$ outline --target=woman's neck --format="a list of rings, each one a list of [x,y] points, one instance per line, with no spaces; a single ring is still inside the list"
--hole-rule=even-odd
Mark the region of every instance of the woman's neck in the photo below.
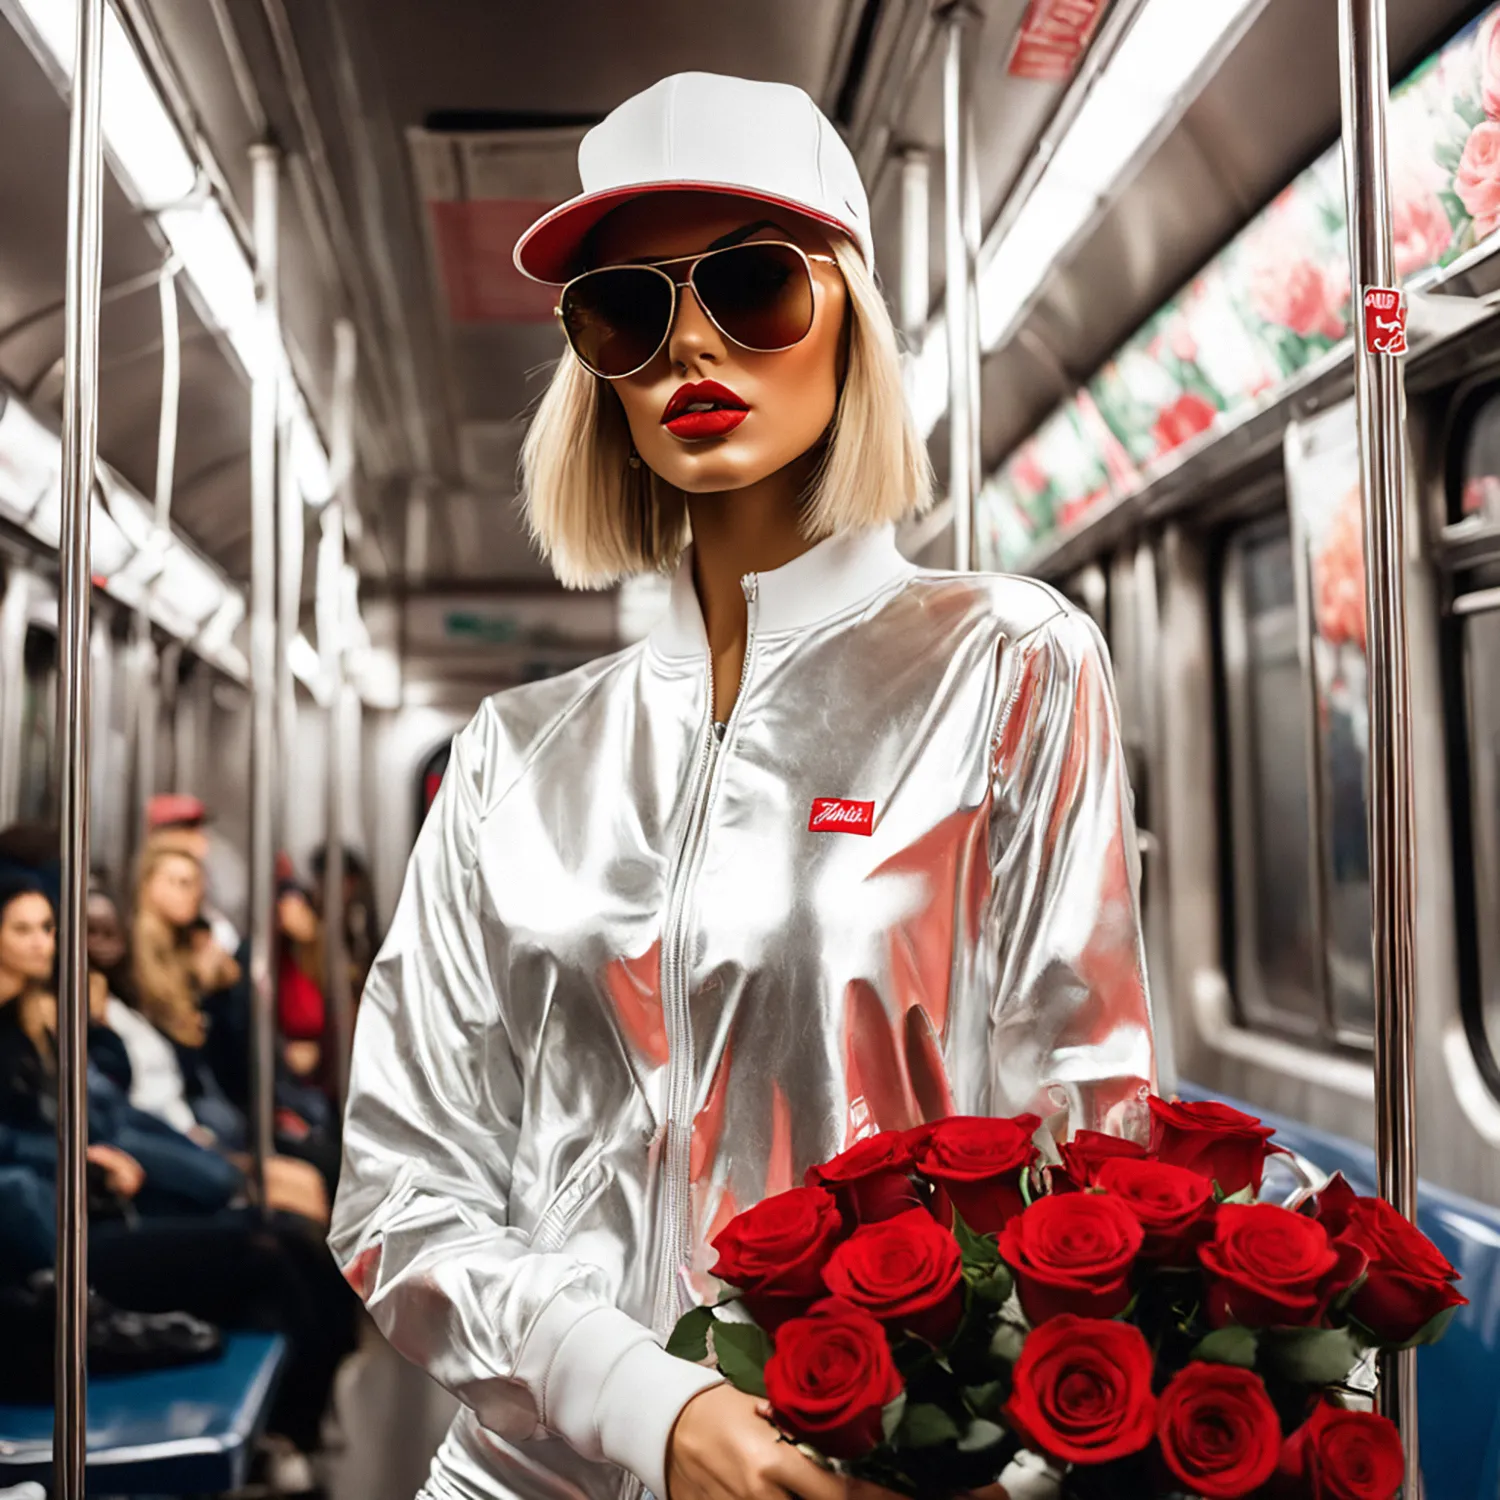
[[[817,462],[817,454],[809,454],[755,484],[735,490],[686,497],[693,542],[694,578],[710,648],[716,657],[743,650],[747,628],[747,608],[740,581],[746,574],[778,568],[806,552],[815,543],[804,535],[800,523],[803,494]]]
[[[0,1005],[6,1004],[14,1000],[28,988],[28,980],[23,976],[0,966]]]

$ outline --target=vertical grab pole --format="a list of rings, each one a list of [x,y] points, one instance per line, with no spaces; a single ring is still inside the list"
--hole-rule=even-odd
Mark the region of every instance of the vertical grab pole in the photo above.
[[[71,104],[66,276],[60,557],[58,742],[62,759],[60,935],[58,973],[58,1133],[55,1369],[54,1490],[61,1500],[84,1500],[86,1458],[87,1199],[86,1195],[88,982],[86,914],[89,869],[90,507],[95,479],[98,398],[102,188],[101,116],[104,0],[78,0],[77,42]]]
[[[274,809],[277,703],[277,626],[276,563],[278,428],[281,357],[277,287],[279,152],[267,143],[252,146],[253,192],[257,322],[252,394],[251,469],[252,552],[251,565],[251,681],[252,703],[250,840],[249,858],[252,998],[251,1121],[257,1197],[265,1209],[265,1164],[273,1149],[275,958]]]
[[[930,295],[930,164],[928,152],[921,147],[911,147],[902,152],[901,183],[901,225],[900,326],[905,346],[908,400],[914,396],[913,375],[928,315]]]
[[[946,309],[950,397],[949,402],[950,492],[954,535],[954,568],[960,572],[971,569],[974,514],[980,471],[979,374],[976,281],[979,231],[971,105],[972,64],[967,33],[975,16],[966,0],[959,0],[943,14],[946,28],[943,81]]]
[[[1372,934],[1375,1016],[1376,1136],[1380,1193],[1405,1217],[1416,1218],[1415,1031],[1415,849],[1411,751],[1411,712],[1404,567],[1404,498],[1407,458],[1403,375],[1397,353],[1404,352],[1404,335],[1380,351],[1367,331],[1366,291],[1397,288],[1392,236],[1387,157],[1388,66],[1385,0],[1340,0],[1343,142],[1356,342],[1356,386],[1364,509],[1370,713],[1370,782],[1369,831],[1372,866]],[[1382,1379],[1382,1403],[1401,1431],[1406,1457],[1404,1496],[1415,1500],[1420,1493],[1414,1350],[1393,1356]]]
[[[344,824],[345,774],[349,757],[344,655],[346,640],[344,570],[346,517],[353,512],[355,477],[354,416],[356,394],[357,348],[354,326],[347,318],[336,323],[332,434],[332,465],[336,493],[323,514],[317,577],[318,640],[329,697],[328,715],[324,900],[325,975],[332,1016],[336,1084],[341,1104],[347,1094],[353,1024],[353,1005],[346,938],[344,890]]]

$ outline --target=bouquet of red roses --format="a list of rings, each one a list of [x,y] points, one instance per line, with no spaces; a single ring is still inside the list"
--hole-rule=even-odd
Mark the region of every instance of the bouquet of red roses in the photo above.
[[[1037,1116],[963,1118],[869,1138],[807,1173],[805,1186],[770,1198],[732,1220],[714,1242],[723,1297],[682,1317],[668,1348],[685,1359],[711,1360],[736,1388],[764,1397],[782,1433],[830,1468],[918,1497],[949,1497],[1042,1466],[1052,1493],[1083,1500],[1228,1499],[1253,1495],[1390,1500],[1402,1483],[1402,1451],[1394,1425],[1367,1408],[1374,1354],[1435,1340],[1464,1298],[1453,1285],[1458,1276],[1434,1245],[1381,1200],[1357,1197],[1340,1177],[1289,1207],[1256,1201],[1267,1157],[1281,1150],[1258,1120],[1218,1103],[1175,1104],[1152,1098],[1150,1147],[1084,1130],[1060,1148]]]

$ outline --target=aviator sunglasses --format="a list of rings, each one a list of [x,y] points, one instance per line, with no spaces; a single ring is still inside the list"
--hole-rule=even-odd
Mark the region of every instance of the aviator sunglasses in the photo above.
[[[583,366],[598,377],[613,380],[632,376],[650,363],[668,340],[682,286],[690,287],[706,315],[725,338],[752,352],[780,352],[795,346],[810,333],[815,312],[811,260],[837,264],[833,255],[809,253],[789,242],[754,241],[643,265],[609,266],[586,272],[564,285],[556,311],[571,350]],[[686,279],[680,283],[664,268],[687,265]]]

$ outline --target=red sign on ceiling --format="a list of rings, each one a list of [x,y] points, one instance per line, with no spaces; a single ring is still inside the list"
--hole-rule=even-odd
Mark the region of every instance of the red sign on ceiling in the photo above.
[[[1060,82],[1071,76],[1091,37],[1105,8],[1106,0],[1031,0],[1008,66],[1010,75],[1035,80]]]
[[[515,269],[512,258],[515,243],[528,226],[554,204],[524,200],[481,199],[466,201],[429,201],[435,251],[450,318],[456,323],[550,321],[557,299],[557,289],[530,281]]]

